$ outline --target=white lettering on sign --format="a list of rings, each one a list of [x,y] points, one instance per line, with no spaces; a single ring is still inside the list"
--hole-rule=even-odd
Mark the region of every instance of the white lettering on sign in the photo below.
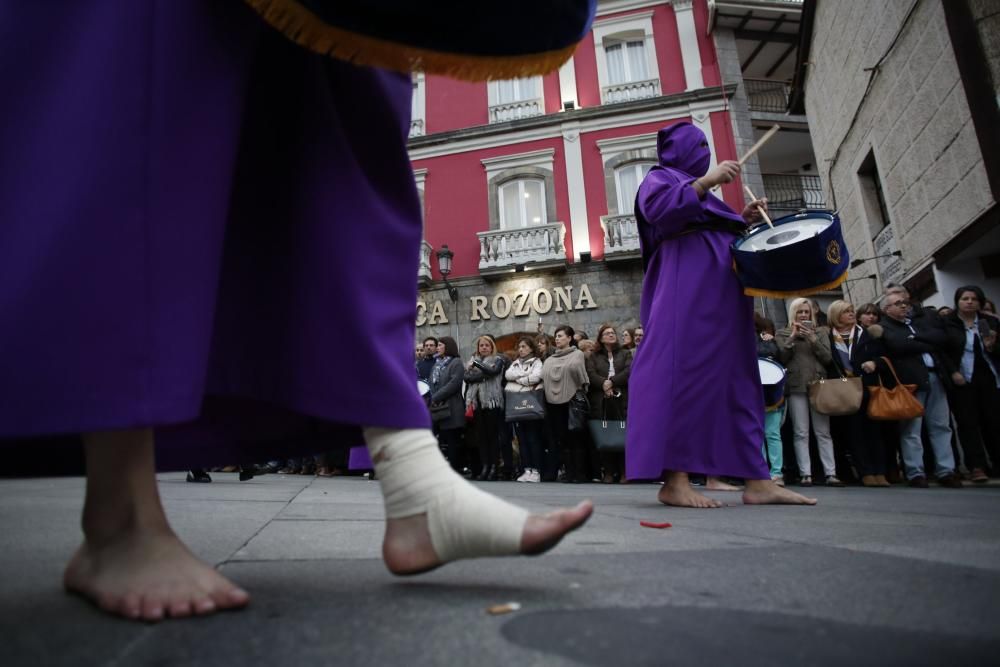
[[[498,293],[491,298],[484,295],[469,296],[469,321],[477,321],[515,317],[527,317],[534,313],[540,316],[550,313],[553,309],[558,313],[599,308],[587,284],[581,284],[577,293],[575,303],[573,299],[574,286],[569,286],[518,291],[512,294]],[[429,305],[423,300],[417,302],[416,325],[419,326],[449,323],[442,303],[436,300]]]

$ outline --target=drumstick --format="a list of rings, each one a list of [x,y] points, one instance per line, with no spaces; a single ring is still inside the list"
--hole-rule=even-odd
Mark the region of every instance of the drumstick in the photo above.
[[[749,150],[738,160],[738,164],[742,167],[747,160],[751,157],[768,141],[779,131],[780,127],[778,124],[774,124]],[[721,187],[721,183],[713,188],[713,190],[717,190]]]
[[[755,206],[769,226],[773,229],[774,225],[768,215],[763,208],[759,205]],[[757,199],[748,186],[744,185],[745,192],[748,194],[752,201]]]
[[[742,167],[747,160],[751,157],[768,141],[772,138],[774,134],[778,132],[780,128],[779,124],[774,124],[738,161],[739,165]]]

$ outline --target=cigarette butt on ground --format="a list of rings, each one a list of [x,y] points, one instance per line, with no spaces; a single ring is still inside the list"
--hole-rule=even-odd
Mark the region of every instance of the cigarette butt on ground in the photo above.
[[[640,521],[640,526],[647,527],[647,528],[664,529],[672,527],[672,523],[661,523],[646,521]]]
[[[499,604],[488,607],[486,611],[491,615],[501,615],[514,612],[521,608],[521,604],[517,602],[506,602],[508,603]]]

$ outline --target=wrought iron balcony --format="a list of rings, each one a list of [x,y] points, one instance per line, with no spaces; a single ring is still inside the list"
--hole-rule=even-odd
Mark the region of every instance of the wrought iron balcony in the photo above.
[[[411,121],[409,135],[410,138],[419,136],[423,136],[425,133],[425,124],[423,119],[412,119]]]
[[[630,258],[639,256],[641,251],[636,217],[630,213],[625,215],[605,216],[601,217],[601,223],[604,230],[604,256],[607,261]]]
[[[660,95],[660,83],[658,79],[651,79],[649,80],[622,83],[606,86],[602,90],[602,96],[605,104],[611,104],[655,97]]]
[[[481,273],[497,272],[514,269],[520,265],[551,265],[564,264],[566,260],[564,244],[565,228],[561,221],[544,225],[536,225],[510,230],[500,230],[477,233],[480,243],[481,253],[479,267]]]
[[[503,104],[496,105],[489,108],[489,119],[490,123],[497,123],[540,115],[543,113],[542,105],[540,99],[534,99],[530,100],[524,100]]]
[[[422,241],[420,262],[418,270],[418,285],[428,285],[432,281],[431,264],[431,259],[433,251],[433,246],[426,241]]]
[[[787,111],[790,88],[789,82],[779,80],[759,79],[745,77],[743,79],[748,100],[749,110],[772,113],[783,113]]]
[[[803,209],[814,209],[821,210],[826,209],[825,199],[819,176],[807,175],[762,174],[765,195],[768,200],[768,207],[774,217],[790,214]]]

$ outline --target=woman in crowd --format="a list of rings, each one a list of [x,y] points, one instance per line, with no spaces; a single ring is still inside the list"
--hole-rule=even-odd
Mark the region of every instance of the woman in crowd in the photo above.
[[[867,487],[887,487],[885,458],[883,454],[880,425],[867,417],[867,407],[870,395],[867,387],[878,383],[877,366],[886,352],[882,339],[881,325],[871,325],[866,328],[857,323],[854,307],[846,301],[836,300],[828,309],[830,343],[833,366],[842,377],[861,377],[864,385],[863,401],[858,413],[834,418],[835,422],[839,422],[848,441],[855,469],[860,476],[862,484]]]
[[[1000,320],[981,311],[981,307],[986,301],[983,291],[978,286],[968,285],[957,288],[954,299],[956,311],[945,320],[951,341],[952,359],[957,370],[952,374],[953,388],[951,396],[951,407],[957,423],[960,439],[971,481],[975,483],[984,483],[988,481],[986,457],[988,451],[994,476],[1000,471],[1000,381],[997,333],[1000,328]]]
[[[623,329],[621,337],[621,346],[622,348],[630,351],[634,349],[634,333],[632,329],[628,328],[627,329]]]
[[[787,412],[786,407],[787,403],[783,396],[781,401],[774,405],[765,405],[765,440],[762,452],[765,459],[769,463],[771,479],[779,486],[784,486],[783,465],[783,444],[781,436],[781,427]],[[754,317],[755,328],[757,335],[757,350],[758,358],[770,359],[776,363],[779,355],[775,337],[775,328],[773,322],[755,312]]]
[[[527,392],[538,392],[543,389],[542,378],[543,363],[538,357],[534,342],[530,337],[522,337],[517,344],[517,357],[508,368],[505,374],[507,382],[505,388],[507,405],[517,400],[519,394]],[[523,420],[512,423],[514,432],[517,436],[520,448],[521,465],[524,472],[515,481],[537,483],[541,481],[542,458],[544,454],[544,415],[541,419]],[[544,406],[544,396],[539,402]]]
[[[590,415],[591,419],[626,421],[628,382],[631,370],[632,357],[629,351],[620,346],[613,325],[604,323],[598,330],[597,337],[600,347],[586,359],[586,368],[589,381],[589,399],[591,411]],[[624,480],[624,453],[612,452],[599,452],[603,483],[616,483]]]
[[[443,453],[454,470],[462,469],[461,453],[462,435],[465,427],[464,408],[462,389],[464,370],[456,341],[452,337],[445,336],[438,339],[435,363],[431,371],[430,382],[430,405],[443,404],[447,405],[447,411],[439,418],[435,418],[434,428]]]
[[[997,316],[997,312],[995,304],[990,299],[984,299],[984,304],[982,308],[983,313],[991,315],[995,317]]]
[[[551,337],[545,333],[540,333],[535,337],[534,341],[538,359],[544,362],[550,354],[554,348],[554,344]]]
[[[788,307],[790,326],[780,329],[776,335],[780,361],[788,371],[785,390],[794,429],[794,448],[800,475],[800,486],[812,486],[812,477],[809,444],[810,420],[816,437],[827,486],[841,487],[845,485],[836,476],[834,450],[829,425],[829,417],[814,411],[808,401],[807,388],[809,382],[826,377],[826,366],[832,362],[829,331],[826,327],[816,327],[813,310],[810,299],[795,298]]]
[[[564,458],[566,469],[566,481],[575,482],[585,481],[586,457],[585,443],[581,432],[569,430],[569,404],[576,392],[587,387],[588,379],[584,355],[579,349],[572,345],[575,330],[566,324],[555,329],[553,353],[543,363],[543,379],[547,408],[547,418],[552,438],[550,445],[550,459],[547,463],[546,477],[554,475],[554,470],[560,457]]]
[[[467,386],[466,393],[466,406],[473,409],[473,426],[478,445],[482,468],[476,479],[484,481],[497,481],[502,473],[498,468],[499,454],[499,440],[503,418],[504,400],[502,384],[502,375],[505,365],[501,356],[497,354],[493,338],[483,335],[476,340],[476,352],[466,366],[464,378]]]

